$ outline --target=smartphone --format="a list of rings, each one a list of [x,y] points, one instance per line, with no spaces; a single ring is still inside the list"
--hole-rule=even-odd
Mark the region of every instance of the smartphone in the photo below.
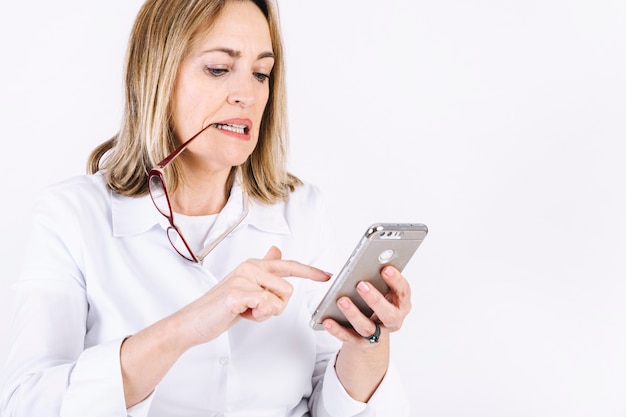
[[[341,297],[348,296],[366,316],[370,317],[373,313],[357,292],[356,285],[361,281],[368,281],[384,295],[390,289],[380,275],[381,270],[387,265],[391,265],[402,271],[427,235],[429,229],[422,223],[377,223],[368,227],[326,294],[312,315],[310,325],[314,330],[323,330],[322,321],[327,318],[332,318],[342,325],[350,327],[349,323],[337,305],[337,300]]]

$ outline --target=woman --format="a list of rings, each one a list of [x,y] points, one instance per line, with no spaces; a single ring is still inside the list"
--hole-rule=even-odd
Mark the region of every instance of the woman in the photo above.
[[[318,191],[285,171],[285,99],[283,57],[276,12],[267,0],[147,0],[136,19],[127,53],[125,119],[118,135],[94,150],[89,162],[90,173],[50,187],[37,201],[24,272],[17,286],[17,309],[14,322],[15,332],[1,400],[2,416],[335,416],[406,415],[406,400],[389,365],[389,333],[398,330],[411,307],[408,282],[393,267],[382,271],[393,292],[385,297],[367,283],[359,284],[360,293],[375,311],[376,322],[361,314],[348,298],[337,301],[353,327],[348,329],[329,319],[324,322],[326,332],[314,331],[307,325],[312,311],[325,289],[330,274],[310,265],[328,265],[326,222]]]

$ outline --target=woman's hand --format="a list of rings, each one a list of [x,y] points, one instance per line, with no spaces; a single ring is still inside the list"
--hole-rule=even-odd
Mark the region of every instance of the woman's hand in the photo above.
[[[146,398],[183,353],[191,347],[215,339],[242,318],[258,321],[262,321],[283,312],[293,292],[293,286],[283,278],[288,277],[297,277],[311,279],[317,281],[327,281],[331,275],[313,267],[289,260],[281,260],[281,251],[277,248],[272,246],[263,259],[250,259],[242,263],[226,277],[210,290],[199,298],[175,313],[146,328],[125,340],[122,345],[120,354],[126,406],[131,407]]]
[[[279,249],[272,246],[263,259],[248,259],[237,267],[214,287],[200,298],[178,312],[186,317],[186,324],[193,326],[189,334],[192,338],[189,342],[193,345],[207,342],[214,339],[227,330],[235,323],[242,318],[260,322],[283,312],[293,292],[293,287],[284,277],[296,277],[310,279],[316,281],[327,281],[331,275],[314,267],[294,261],[281,259],[282,255]]]
[[[344,342],[336,362],[336,371],[339,379],[347,391],[354,399],[365,402],[369,399],[382,380],[387,370],[389,361],[389,334],[399,330],[402,326],[404,320],[411,310],[411,290],[408,282],[397,269],[387,266],[380,273],[390,289],[387,295],[381,294],[377,289],[367,282],[360,282],[357,286],[357,291],[363,299],[374,312],[372,318],[364,316],[353,302],[347,297],[340,298],[337,302],[340,309],[353,327],[347,328],[340,325],[332,319],[327,319],[322,323],[329,333]],[[371,343],[367,338],[375,332],[377,322],[381,331],[378,343]]]

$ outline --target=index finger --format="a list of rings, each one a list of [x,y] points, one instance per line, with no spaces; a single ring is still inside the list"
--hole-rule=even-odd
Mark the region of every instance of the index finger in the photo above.
[[[292,260],[283,260],[277,259],[275,260],[263,260],[261,261],[267,269],[270,272],[278,276],[285,277],[294,277],[305,278],[320,282],[326,281],[332,277],[332,274],[312,266],[308,265]]]

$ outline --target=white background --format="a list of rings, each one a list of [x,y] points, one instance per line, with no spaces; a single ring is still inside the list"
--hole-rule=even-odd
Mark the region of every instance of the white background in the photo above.
[[[306,2],[280,0],[281,15],[287,50],[291,130],[291,170],[326,191],[337,232],[338,249],[347,256],[367,225],[380,221],[426,222],[431,233],[405,271],[412,283],[414,308],[401,333],[394,335],[394,353],[407,383],[416,416],[622,416],[626,414],[626,181],[624,140],[626,132],[626,3],[622,0],[448,0],[430,1],[318,0]],[[140,0],[78,1],[2,0],[0,7],[0,120],[3,148],[0,170],[2,183],[0,273],[0,360],[6,356],[12,297],[10,285],[17,278],[32,198],[42,186],[83,172],[88,152],[117,131],[122,107],[122,62],[129,30]]]

